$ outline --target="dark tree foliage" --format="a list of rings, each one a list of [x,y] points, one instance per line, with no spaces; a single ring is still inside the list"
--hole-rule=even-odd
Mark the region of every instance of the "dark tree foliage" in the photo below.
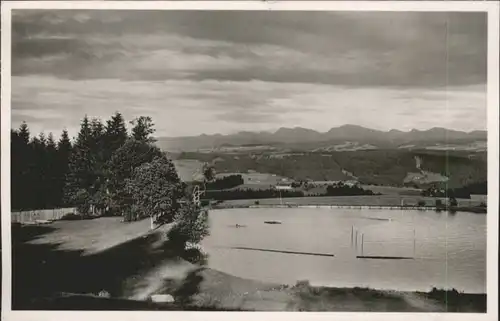
[[[127,134],[127,130],[125,125],[125,121],[122,115],[117,111],[106,124],[105,133],[105,140],[106,150],[105,148],[106,155],[106,159],[109,160],[114,152],[122,146],[124,145],[128,137]]]
[[[172,222],[176,213],[180,207],[180,201],[183,197],[184,187],[180,180],[173,164],[165,155],[157,156],[150,162],[144,163],[135,169],[131,178],[126,181],[126,191],[130,194],[132,199],[137,208],[137,218],[152,217],[159,223],[168,223]]]
[[[205,236],[209,235],[208,212],[197,205],[190,201],[186,201],[181,205],[174,218],[175,223],[167,233],[168,238],[171,244],[178,250],[184,250],[187,243],[199,243]]]
[[[57,158],[55,162],[58,170],[57,169],[55,180],[56,190],[56,194],[55,198],[59,204],[65,206],[68,204],[65,201],[64,189],[66,184],[66,177],[69,172],[69,160],[72,150],[72,146],[67,130],[63,130],[60,138],[57,144]]]
[[[65,205],[63,201],[63,191],[68,161],[68,156],[71,149],[71,144],[67,136],[67,132],[63,132],[64,140],[57,145],[51,132],[47,137],[42,133],[35,137],[30,137],[30,133],[26,123],[22,123],[18,130],[11,130],[11,202],[13,210],[24,210],[63,207]]]
[[[374,195],[374,193],[370,190],[366,190],[358,186],[351,186],[344,184],[341,182],[339,183],[334,185],[330,185],[327,187],[326,196],[348,196],[369,195]]]
[[[300,190],[287,190],[265,189],[253,190],[255,189],[241,189],[219,190],[215,190],[207,189],[204,196],[206,199],[221,200],[252,199],[278,198],[301,197],[307,196]],[[348,196],[371,195],[380,195],[374,193],[370,190],[366,190],[356,186],[345,185],[342,183],[328,186],[326,194],[308,195],[311,196]]]
[[[150,162],[156,157],[162,157],[163,155],[159,148],[147,142],[133,139],[130,139],[113,154],[107,165],[109,171],[109,175],[107,183],[107,191],[110,196],[110,204],[108,205],[116,215],[123,215],[127,212],[131,212],[131,206],[133,202],[132,196],[126,190],[126,181],[132,177],[134,170],[143,164]]]
[[[219,178],[214,181],[210,182],[206,185],[206,189],[209,190],[217,190],[234,188],[235,187],[244,184],[244,180],[241,175],[229,175],[222,178]]]
[[[448,189],[440,188],[437,186],[432,186],[422,191],[421,195],[429,197],[452,197],[457,198],[470,199],[472,194],[487,195],[487,182],[485,181],[483,182],[473,183],[462,187],[453,189],[449,188]]]
[[[11,130],[11,203],[13,209],[27,209],[33,206],[34,202],[29,195],[33,195],[34,188],[30,183],[30,178],[33,175],[30,170],[29,163],[32,156],[31,149],[29,144],[30,138],[29,130],[25,122],[23,123],[18,130]]]
[[[113,212],[119,216],[139,207],[141,211],[147,211],[144,203],[133,204],[134,200],[125,188],[126,181],[131,178],[135,170],[140,166],[153,161],[157,156],[167,162],[166,156],[153,143],[151,136],[154,132],[153,123],[150,117],[139,117],[133,123],[132,136],[128,137],[125,121],[120,113],[116,112],[105,124],[99,119],[91,119],[86,116],[82,119],[77,137],[72,143],[65,129],[56,143],[52,134],[46,136],[42,133],[32,138],[28,126],[25,122],[16,130],[11,130],[12,164],[12,208],[16,210],[55,208],[66,206],[76,206],[81,214]],[[179,180],[173,164],[170,169]]]
[[[81,123],[80,131],[77,138],[69,160],[69,171],[67,177],[65,194],[68,202],[77,206],[81,209],[90,209],[92,195],[95,190],[95,184],[97,180],[97,174],[95,170],[95,166],[98,158],[93,153],[96,147],[92,144],[95,140],[92,130],[93,129],[87,116],[85,116]],[[81,214],[88,214],[86,211]],[[87,195],[84,197],[81,195]]]
[[[278,198],[295,197],[303,197],[304,193],[301,191],[280,191],[273,189],[263,189],[259,190],[245,189],[236,189],[232,190],[206,190],[204,197],[209,199],[220,200],[252,199]]]
[[[131,137],[136,140],[146,142],[152,142],[156,141],[150,136],[155,132],[154,125],[151,118],[146,116],[141,116],[130,122],[133,126],[131,134]]]

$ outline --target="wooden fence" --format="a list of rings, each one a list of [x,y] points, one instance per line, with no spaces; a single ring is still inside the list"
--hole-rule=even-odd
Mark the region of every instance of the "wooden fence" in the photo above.
[[[11,213],[11,222],[24,224],[35,223],[38,221],[52,221],[61,219],[64,216],[70,213],[73,214],[77,214],[76,208],[61,208],[57,209],[46,209],[40,210],[20,211]]]

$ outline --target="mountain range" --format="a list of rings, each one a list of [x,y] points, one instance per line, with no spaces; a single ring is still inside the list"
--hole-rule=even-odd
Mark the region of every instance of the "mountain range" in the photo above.
[[[181,150],[185,151],[209,148],[216,148],[226,146],[237,146],[262,145],[295,147],[315,145],[317,147],[348,142],[354,142],[360,144],[368,144],[380,148],[395,148],[408,144],[419,145],[456,144],[466,144],[487,140],[487,131],[479,131],[465,132],[436,127],[428,130],[418,130],[414,129],[406,132],[398,130],[383,131],[371,129],[356,125],[344,125],[339,127],[335,127],[326,132],[319,132],[311,129],[299,127],[289,128],[281,128],[274,132],[254,132],[244,131],[234,134],[224,135],[220,134],[178,137],[157,137],[157,145],[164,150]]]

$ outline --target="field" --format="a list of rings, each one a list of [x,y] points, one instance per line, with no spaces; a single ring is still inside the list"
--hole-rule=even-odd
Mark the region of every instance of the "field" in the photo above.
[[[192,181],[195,174],[199,173],[203,165],[203,163],[197,160],[187,159],[183,159],[179,160],[173,160],[174,165],[176,169],[181,180],[186,182],[187,181]]]
[[[233,188],[234,189],[268,189],[273,186],[281,182],[290,181],[290,179],[275,174],[265,173],[252,172],[248,173],[221,173],[217,174],[217,177],[223,177],[233,175],[241,175],[244,181],[243,184]]]
[[[279,198],[263,199],[233,200],[225,201],[217,206],[224,207],[252,206],[256,204],[257,201],[259,205],[278,205],[282,204],[305,205],[319,205],[358,206],[400,206],[401,204],[413,206],[417,204],[421,200],[425,201],[427,206],[434,206],[436,201],[438,198],[414,196],[392,195],[381,195],[379,196],[335,196],[288,198],[278,199]],[[468,207],[469,206],[478,206],[481,202],[477,200],[461,199],[457,199],[458,202],[458,206]],[[442,202],[446,204],[447,200],[441,197]]]
[[[435,183],[446,183],[448,180],[448,178],[437,173],[427,172],[424,171],[420,173],[410,172],[408,173],[403,182],[408,184],[411,183],[419,185],[425,185]]]
[[[215,153],[207,154],[191,152],[179,155],[179,159],[211,162],[216,159],[220,160],[215,163],[216,171],[220,173],[248,172],[249,170],[262,173],[269,173],[298,180],[331,181],[353,179],[347,172],[357,177],[362,184],[401,187],[407,183],[421,187],[433,182],[441,182],[448,176],[448,188],[455,188],[474,182],[479,182],[487,180],[486,167],[486,153],[472,153],[465,151],[434,151],[426,150],[422,151],[400,150],[358,150],[358,151],[279,154],[279,158],[272,152],[231,154]],[[422,183],[408,178],[415,177],[408,174],[417,172],[415,156],[417,156],[422,160],[421,169],[428,173]]]

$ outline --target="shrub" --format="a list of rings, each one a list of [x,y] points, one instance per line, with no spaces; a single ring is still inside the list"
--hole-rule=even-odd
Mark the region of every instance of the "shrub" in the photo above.
[[[417,204],[419,207],[425,207],[426,205],[426,204],[425,200],[419,200]]]
[[[183,250],[187,242],[194,243],[199,243],[203,238],[209,234],[208,217],[208,212],[199,208],[198,206],[190,202],[191,203],[184,204],[174,218],[174,224],[167,234],[168,237],[171,243],[176,249]]]

